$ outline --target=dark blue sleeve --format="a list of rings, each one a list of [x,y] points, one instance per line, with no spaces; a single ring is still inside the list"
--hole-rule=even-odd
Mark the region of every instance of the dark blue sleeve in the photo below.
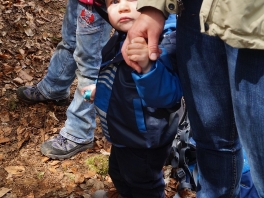
[[[173,69],[170,59],[164,47],[162,53],[160,57],[153,65],[151,71],[145,74],[138,74],[136,71],[132,72],[132,76],[135,82],[139,95],[143,101],[143,105],[146,106],[161,108],[171,108],[177,104],[180,100],[182,96],[182,90],[178,76]]]

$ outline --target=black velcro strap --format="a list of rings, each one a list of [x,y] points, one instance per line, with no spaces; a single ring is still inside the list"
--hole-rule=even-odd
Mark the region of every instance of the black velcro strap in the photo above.
[[[177,179],[180,181],[185,180],[185,177],[186,175],[183,169],[181,168],[180,168],[176,170]]]

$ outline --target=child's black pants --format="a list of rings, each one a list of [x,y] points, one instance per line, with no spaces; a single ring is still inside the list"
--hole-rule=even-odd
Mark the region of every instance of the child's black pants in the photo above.
[[[142,149],[128,148],[124,147],[120,148],[113,145],[111,149],[111,153],[109,159],[109,174],[118,192],[123,196],[127,198],[165,198],[164,190],[165,186],[163,178],[163,173],[162,169],[168,156],[170,151],[171,145],[166,146],[161,148],[149,149]]]

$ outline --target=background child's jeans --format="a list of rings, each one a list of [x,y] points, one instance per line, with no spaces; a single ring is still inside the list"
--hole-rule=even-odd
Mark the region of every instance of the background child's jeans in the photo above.
[[[260,197],[264,197],[264,83],[264,50],[236,49],[227,45],[217,37],[210,37],[200,33],[199,20],[199,12],[202,0],[183,0],[185,9],[177,21],[177,64],[189,115],[192,130],[197,146],[197,159],[199,167],[200,178],[197,193],[198,198],[221,198],[239,197],[240,180],[243,163],[243,157],[240,142],[241,142],[246,152],[249,162],[252,178]]]
[[[77,74],[78,82],[78,87],[75,92],[73,100],[67,110],[67,119],[65,123],[65,127],[61,130],[60,134],[66,138],[78,143],[90,143],[93,139],[93,131],[96,126],[95,119],[95,113],[94,106],[88,102],[84,102],[79,90],[84,86],[94,83],[94,79],[97,78],[98,70],[101,63],[101,50],[110,37],[111,26],[101,18],[97,12],[91,7],[81,3],[77,0],[69,0],[66,13],[64,17],[62,28],[62,36],[63,40],[59,43],[51,59],[46,76],[39,82],[37,86],[39,90],[46,98],[53,99],[63,99],[69,96],[70,92],[70,87]],[[92,13],[94,17],[93,23],[90,17]]]

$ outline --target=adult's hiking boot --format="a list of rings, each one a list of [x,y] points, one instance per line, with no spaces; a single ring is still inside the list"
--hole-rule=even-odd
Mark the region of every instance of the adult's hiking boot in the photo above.
[[[60,106],[64,106],[69,105],[70,99],[70,97],[64,98],[66,99],[56,100],[48,99],[43,96],[40,92],[36,86],[21,86],[23,87],[19,87],[16,92],[19,99],[20,100],[28,104],[44,103],[53,102],[55,105]]]
[[[98,190],[93,194],[92,194],[91,198],[126,198],[122,196],[116,191],[118,190],[110,190],[106,191],[102,190]]]
[[[84,151],[89,148],[93,148],[93,142],[92,142],[88,144],[82,144],[76,143],[68,139],[67,139],[59,134],[59,135],[56,136],[42,143],[41,148],[41,153],[46,156],[52,159],[67,159],[73,156],[82,151]]]

